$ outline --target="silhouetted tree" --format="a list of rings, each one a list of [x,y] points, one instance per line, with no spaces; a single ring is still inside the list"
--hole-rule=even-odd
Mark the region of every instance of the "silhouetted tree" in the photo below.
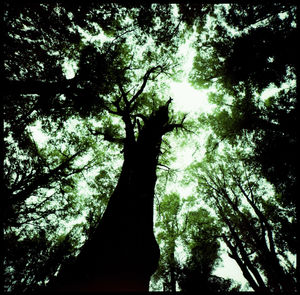
[[[256,291],[295,292],[296,288],[295,274],[296,270],[288,256],[296,253],[295,225],[289,219],[289,209],[281,206],[276,200],[276,196],[263,180],[259,180],[257,169],[250,169],[241,161],[246,154],[237,149],[230,152],[229,148],[217,157],[205,159],[202,163],[195,164],[193,175],[198,178],[198,190],[204,200],[215,209],[219,219],[226,229],[221,236],[230,250],[229,256],[236,260],[249,284]],[[281,261],[285,261],[285,266],[281,265]]]
[[[213,150],[218,142],[226,140],[233,144],[239,140],[255,143],[255,152],[252,158],[252,162],[260,166],[262,175],[275,185],[278,193],[282,196],[280,201],[286,206],[295,207],[296,185],[296,172],[294,160],[297,156],[297,148],[296,131],[294,127],[297,123],[296,82],[296,65],[297,47],[294,43],[297,34],[296,17],[297,6],[291,4],[281,3],[268,3],[270,4],[247,5],[230,4],[217,6],[212,16],[211,21],[214,31],[207,29],[199,33],[194,45],[197,51],[193,69],[190,74],[190,80],[196,88],[216,86],[216,90],[212,91],[209,100],[217,106],[213,114],[200,116],[200,120],[203,124],[211,127],[214,133],[211,137],[209,150]],[[278,93],[269,95],[267,99],[263,98],[262,94],[272,88],[278,89]],[[201,28],[196,14],[194,24]]]
[[[158,220],[156,224],[157,236],[158,241],[161,246],[161,255],[158,268],[152,278],[153,283],[158,286],[161,281],[163,291],[170,292],[176,292],[178,289],[184,292],[221,292],[238,290],[240,286],[235,286],[233,281],[224,279],[214,275],[213,272],[218,265],[220,260],[220,241],[222,233],[222,228],[217,219],[212,217],[208,211],[204,208],[194,209],[196,198],[191,196],[183,201],[177,193],[172,193],[164,196],[158,205]],[[186,256],[185,262],[178,258],[178,248],[181,246]]]
[[[95,3],[70,5],[61,3],[26,3],[19,5],[5,1],[4,6],[5,27],[4,50],[4,83],[5,151],[7,157],[5,162],[4,207],[7,245],[12,245],[10,241],[18,238],[25,241],[15,247],[5,259],[5,267],[12,270],[7,275],[18,272],[19,282],[15,281],[8,290],[32,290],[37,285],[42,285],[54,275],[64,262],[66,257],[57,264],[51,257],[55,251],[55,236],[59,230],[58,221],[78,216],[78,206],[86,210],[83,204],[79,206],[77,183],[82,175],[101,163],[101,176],[89,181],[90,188],[99,191],[89,199],[89,223],[83,226],[91,246],[95,240],[93,233],[97,228],[115,181],[105,159],[110,157],[112,151],[123,149],[124,163],[119,182],[105,213],[98,239],[110,239],[110,245],[103,246],[103,251],[113,251],[113,240],[121,237],[107,236],[107,224],[111,222],[111,227],[117,231],[118,213],[123,203],[134,213],[128,216],[123,212],[124,227],[127,221],[127,230],[122,233],[126,239],[134,239],[124,248],[133,252],[140,247],[140,256],[136,252],[137,258],[146,255],[148,244],[140,238],[135,242],[135,234],[141,234],[143,225],[151,229],[151,194],[155,185],[155,171],[160,149],[161,136],[183,124],[170,123],[168,115],[169,104],[154,93],[149,84],[158,75],[172,68],[170,56],[182,40],[176,37],[181,25],[172,15],[172,6],[100,4]],[[40,250],[39,260],[28,257],[30,266],[16,262],[21,252],[17,248],[30,239],[36,242],[36,251]],[[33,140],[30,128],[40,122],[43,130],[50,138],[48,146],[43,148]],[[144,290],[155,263],[154,258],[153,263],[140,272],[142,283],[135,282]],[[37,274],[30,265],[36,262],[40,265],[54,262],[49,273]],[[83,35],[94,36],[103,32],[106,36],[106,41],[88,42]],[[124,272],[121,260],[129,262],[126,252],[119,251],[118,272]],[[75,134],[66,130],[71,119],[80,122]],[[140,202],[142,174],[147,179],[144,190],[148,197]],[[43,221],[39,226],[46,231],[46,239],[37,240],[39,219]],[[142,55],[136,50],[148,42],[149,35],[157,46],[147,45]],[[95,157],[83,166],[77,163],[92,152]],[[65,63],[73,64],[74,72],[71,78],[64,68]],[[73,257],[82,242],[71,241]],[[119,199],[121,195],[126,195],[127,190],[133,191],[131,200]],[[155,239],[146,234],[150,247],[155,248]],[[45,226],[44,221],[54,215],[59,218]],[[157,26],[153,19],[160,19],[169,26]],[[47,246],[54,248],[46,256],[42,248]],[[22,266],[30,275],[22,279]],[[144,209],[146,221],[135,225],[134,220],[142,221]],[[134,257],[130,257],[133,271],[138,272],[134,265]],[[101,128],[95,128],[93,119],[101,123]],[[116,117],[120,118],[116,125],[111,121]],[[29,234],[30,222],[35,233]],[[27,229],[21,234],[16,232],[22,228]],[[111,256],[106,253],[100,260]],[[46,195],[53,188],[55,193]],[[138,212],[129,206],[137,206]],[[144,68],[146,74],[140,77]],[[134,225],[141,228],[134,231]],[[127,42],[129,36],[133,43]],[[108,146],[103,140],[110,141]],[[99,137],[102,141],[99,148]],[[67,239],[66,233],[62,239]],[[86,272],[87,276],[94,274]]]

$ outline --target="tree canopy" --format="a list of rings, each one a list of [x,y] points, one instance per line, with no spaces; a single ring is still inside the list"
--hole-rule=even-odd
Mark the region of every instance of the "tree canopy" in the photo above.
[[[127,157],[137,158],[154,144],[154,158],[135,165],[146,166],[152,159],[155,166],[155,214],[154,227],[160,250],[160,262],[152,281],[167,291],[183,290],[236,291],[240,288],[234,281],[213,274],[221,262],[221,254],[224,249],[240,268],[250,287],[256,291],[296,292],[296,269],[290,257],[297,254],[296,229],[297,218],[296,211],[297,191],[296,176],[298,105],[296,97],[297,5],[290,3],[270,3],[250,5],[232,4],[142,4],[44,2],[40,3],[3,1],[4,28],[3,33],[3,150],[2,217],[4,233],[4,292],[32,292],[49,285],[69,261],[73,261],[95,235],[121,177]],[[200,113],[197,118],[173,110],[173,101],[169,94],[171,81],[182,81],[186,73],[193,88],[200,90],[209,89],[208,102],[216,107],[209,113]],[[204,156],[196,150],[193,163],[184,172],[183,182],[176,181],[176,172],[171,168],[175,158],[175,149],[180,150],[180,140],[189,145],[191,139],[205,150]],[[180,55],[180,47],[190,41],[195,53],[191,72],[184,73],[185,57]],[[194,185],[194,194],[187,198],[167,187],[174,182],[178,186]],[[205,143],[199,141],[204,132],[208,136]]]

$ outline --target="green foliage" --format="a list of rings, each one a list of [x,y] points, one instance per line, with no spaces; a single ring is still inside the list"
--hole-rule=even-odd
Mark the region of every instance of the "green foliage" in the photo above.
[[[159,229],[159,231],[156,235],[159,245],[162,245],[159,266],[156,272],[152,277],[152,281],[157,282],[160,280],[163,280],[163,289],[166,291],[176,291],[176,281],[178,277],[178,273],[180,269],[180,265],[178,260],[175,256],[175,253],[179,238],[182,233],[182,229],[178,219],[179,219],[181,208],[182,210],[183,203],[180,199],[180,196],[176,193],[172,193],[168,195],[165,195],[159,204],[157,209],[159,216],[155,225],[156,229]]]
[[[220,260],[220,245],[219,241],[222,231],[222,225],[218,223],[216,218],[212,217],[207,209],[201,208],[197,210],[184,212],[183,207],[193,207],[192,204],[195,199],[191,196],[185,200],[181,200],[180,196],[174,192],[168,195],[165,195],[157,207],[159,216],[156,223],[157,235],[157,240],[161,247],[161,256],[158,270],[152,277],[152,282],[157,284],[162,281],[163,291],[176,292],[176,283],[178,283],[181,290],[185,292],[202,290],[211,291],[219,290],[228,291],[232,288],[233,281],[229,280],[225,280],[211,274],[218,265]],[[183,247],[186,257],[185,261],[179,258],[178,247]]]
[[[7,196],[9,204],[13,204],[13,210],[9,207],[5,214],[5,224],[4,241],[9,244],[14,242],[12,236],[16,235],[19,240],[27,240],[26,245],[22,242],[17,242],[11,249],[9,256],[5,262],[5,269],[12,269],[5,274],[5,285],[10,287],[12,291],[33,290],[38,286],[44,285],[56,272],[58,268],[69,256],[68,251],[72,251],[74,256],[82,238],[89,235],[100,219],[116,181],[113,175],[118,171],[117,167],[106,168],[114,152],[103,151],[87,129],[83,121],[73,119],[63,124],[63,129],[53,125],[53,129],[47,128],[48,141],[42,145],[35,141],[30,128],[26,130],[28,135],[26,144],[21,145],[15,140],[7,139],[7,159],[5,163],[5,180],[10,184]],[[55,237],[65,231],[69,224],[82,215],[85,215],[89,222],[79,225],[80,230],[74,233],[73,241],[68,250],[57,241]],[[101,179],[95,179],[95,165],[110,172],[102,175]],[[42,243],[33,236],[39,236],[39,230],[48,233]],[[79,186],[87,177],[84,194]],[[36,254],[26,256],[22,251]],[[35,271],[43,267],[43,271]],[[22,254],[26,263],[21,259]],[[44,269],[44,265],[50,266]],[[89,193],[91,189],[94,194]]]
[[[275,185],[277,192],[284,196],[283,201],[285,206],[295,206],[296,189],[295,184],[296,177],[295,166],[291,161],[297,157],[296,150],[296,137],[295,133],[296,117],[295,67],[296,61],[295,47],[292,43],[296,32],[296,7],[292,5],[274,3],[269,5],[241,6],[237,4],[215,7],[216,15],[211,17],[211,35],[204,31],[199,35],[195,44],[197,51],[192,72],[190,74],[190,80],[195,87],[202,88],[214,86],[215,90],[209,95],[209,101],[216,105],[214,113],[200,116],[199,122],[213,131],[207,145],[208,154],[212,152],[220,143],[225,141],[235,145],[242,141],[246,146],[251,142],[255,144],[254,153],[252,161],[260,167],[262,176],[266,178]],[[264,100],[261,95],[271,88],[279,89],[277,94]],[[198,17],[194,16],[194,24],[197,25]]]
[[[211,217],[209,212],[205,208],[200,208],[196,211],[191,211],[187,213],[186,221],[187,223],[185,232],[183,234],[183,239],[184,243],[189,250],[188,253],[187,264],[190,264],[202,268],[202,275],[209,276],[217,265],[219,261],[219,249],[220,245],[218,239],[221,233],[221,227],[216,224],[215,218]],[[201,271],[199,275],[201,277]]]
[[[208,87],[216,82],[220,83],[224,89],[230,93],[237,94],[246,84],[256,91],[260,93],[272,83],[279,87],[287,78],[290,79],[294,70],[296,53],[292,41],[296,32],[295,21],[295,16],[296,6],[281,4],[268,5],[242,6],[233,4],[225,6],[215,6],[215,15],[212,14],[210,21],[212,30],[208,32],[204,30],[200,31],[195,46],[197,49],[197,55],[194,61],[194,68],[190,76],[192,83],[200,87]],[[199,21],[199,16],[194,15],[194,23],[196,26]],[[285,13],[286,17],[281,17],[279,13]]]
[[[22,239],[12,231],[5,241],[5,257],[4,261],[5,273],[5,292],[32,292],[37,285],[41,286],[56,273],[58,266],[68,257],[74,253],[74,245],[69,237],[70,236],[60,236],[55,243],[48,240],[44,229],[40,229],[38,233]],[[34,263],[35,272],[32,271],[31,263]]]
[[[127,135],[125,120],[133,125],[134,137],[137,138],[146,118],[166,102],[169,79],[180,79],[178,48],[194,32],[196,37],[193,46],[196,50],[193,68],[189,75],[191,84],[198,89],[213,87],[208,101],[216,106],[212,114],[200,114],[196,123],[191,119],[184,122],[184,132],[197,132],[200,125],[210,131],[206,146],[206,159],[190,168],[189,180],[198,181],[199,195],[218,213],[216,218],[203,208],[184,213],[184,208],[192,208],[199,200],[193,196],[184,201],[175,193],[164,196],[158,209],[157,238],[162,246],[161,262],[156,277],[163,280],[164,290],[175,291],[177,281],[182,289],[230,291],[232,282],[211,275],[219,261],[220,235],[230,249],[231,257],[240,257],[249,269],[253,266],[265,273],[270,288],[277,288],[271,277],[277,277],[269,270],[277,267],[283,276],[277,280],[285,288],[282,277],[292,286],[295,270],[288,258],[289,253],[296,253],[295,223],[296,175],[295,160],[297,156],[296,134],[297,112],[295,83],[296,37],[296,5],[277,3],[252,5],[168,4],[151,4],[147,5],[92,2],[84,5],[77,3],[24,3],[20,5],[4,1],[4,83],[7,87],[3,100],[4,128],[4,201],[5,281],[6,291],[33,291],[47,282],[67,259],[75,256],[83,241],[93,233],[106,207],[108,199],[116,184],[123,155],[123,142]],[[171,137],[164,137],[159,162],[164,171],[160,170],[157,191],[163,195],[162,178],[174,177],[175,172],[167,167],[174,159]],[[275,245],[276,257],[281,257],[287,266],[281,269],[273,255],[271,267],[264,258],[271,251],[271,242]],[[33,133],[33,125],[39,125],[47,139],[42,145]],[[183,122],[187,114],[170,112],[170,123]],[[74,77],[67,79],[65,66],[68,62],[74,64]],[[278,87],[278,93],[265,99],[262,94],[270,87]],[[181,261],[176,252],[181,244],[188,255],[185,262]],[[79,217],[87,222],[80,222],[67,234],[67,228]],[[269,252],[261,246],[267,237],[269,242]],[[176,137],[183,137],[180,128],[175,127]],[[264,178],[274,185],[274,191],[267,191],[269,185]],[[244,250],[250,258],[250,262],[245,262]],[[125,118],[126,111],[130,118]]]

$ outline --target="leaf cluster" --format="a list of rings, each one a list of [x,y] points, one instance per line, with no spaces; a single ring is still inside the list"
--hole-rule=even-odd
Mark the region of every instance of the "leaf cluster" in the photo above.
[[[177,193],[172,193],[164,196],[157,208],[159,216],[156,223],[157,239],[161,247],[161,257],[159,267],[151,281],[155,283],[162,282],[163,290],[172,292],[176,291],[176,281],[182,291],[195,291],[204,289],[210,291],[217,289],[228,291],[232,288],[233,281],[223,279],[211,274],[220,262],[220,246],[219,239],[222,233],[222,225],[218,224],[216,218],[212,217],[206,209],[202,208],[185,212],[183,209],[185,205],[189,206],[193,201],[192,196],[186,200],[182,200]],[[183,247],[185,253],[186,259],[182,259],[178,253],[178,247]]]

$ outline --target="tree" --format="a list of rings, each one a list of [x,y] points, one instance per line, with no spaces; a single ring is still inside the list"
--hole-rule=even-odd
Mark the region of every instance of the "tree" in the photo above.
[[[292,41],[296,33],[296,6],[291,4],[273,3],[272,4],[250,5],[241,5],[235,4],[214,6],[214,11],[210,14],[211,20],[211,30],[207,29],[198,31],[197,39],[194,44],[197,51],[197,55],[194,61],[194,67],[189,78],[196,87],[208,87],[213,84],[218,84],[226,89],[226,93],[234,94],[243,91],[246,84],[252,91],[256,90],[259,94],[272,83],[279,87],[283,82],[294,78],[296,50],[292,43]],[[198,26],[204,25],[196,14],[194,17],[194,24]]]
[[[36,5],[29,3],[22,7],[5,2],[5,19],[7,27],[5,42],[5,83],[8,87],[5,92],[5,128],[7,159],[5,168],[6,176],[5,190],[10,192],[4,208],[11,208],[10,223],[18,221],[28,214],[28,210],[22,210],[42,188],[48,189],[53,185],[59,193],[45,196],[45,189],[31,205],[30,218],[22,221],[26,227],[33,214],[36,221],[61,211],[67,216],[59,216],[56,222],[70,216],[69,212],[63,211],[67,206],[73,214],[78,210],[77,186],[81,174],[86,173],[86,169],[101,163],[101,176],[90,182],[92,188],[99,190],[98,194],[89,200],[98,200],[90,208],[91,218],[86,227],[88,242],[82,251],[76,263],[79,277],[82,260],[95,254],[95,246],[108,238],[108,243],[102,245],[102,252],[98,259],[103,263],[99,273],[85,272],[86,276],[96,276],[111,264],[108,259],[114,259],[117,273],[110,272],[112,280],[125,279],[125,270],[134,279],[132,286],[120,286],[120,288],[139,288],[146,290],[150,275],[155,267],[155,260],[146,262],[147,250],[158,252],[152,232],[152,198],[156,179],[155,171],[160,151],[161,138],[166,133],[181,127],[184,119],[179,119],[180,123],[175,123],[176,118],[169,119],[168,111],[171,100],[163,99],[163,94],[155,93],[153,83],[160,73],[172,74],[172,60],[168,54],[174,51],[180,39],[176,38],[180,26],[171,16],[171,6],[128,7],[112,4],[79,5],[45,4]],[[102,195],[109,195],[114,182],[109,173],[104,159],[111,151],[123,152],[124,161],[118,184],[108,204],[106,212],[98,225],[107,197],[102,199]],[[16,290],[31,290],[37,285],[44,284],[55,275],[64,262],[65,256],[61,262],[53,263],[49,272],[32,280],[24,277]],[[46,239],[37,239],[27,231],[21,235],[24,241],[36,239],[36,250],[41,252],[37,262],[41,265],[50,260],[55,250],[43,256],[43,250],[56,233],[48,227],[46,231]],[[52,144],[43,149],[35,143],[30,134],[30,127],[37,122],[41,122],[44,131],[51,137]],[[108,35],[112,36],[109,41],[87,44],[80,29],[96,35],[103,30]],[[95,159],[82,166],[73,164],[89,150],[94,152]],[[74,64],[76,69],[73,78],[67,78],[62,65],[66,59]],[[17,267],[17,255],[7,255],[6,268],[12,267],[15,272],[24,266]],[[141,57],[136,51],[148,41],[149,33],[155,40],[157,53],[148,44],[145,48]],[[16,223],[13,229],[7,223],[6,236],[8,245],[16,237],[10,233],[20,229],[20,224]],[[80,123],[75,136],[64,128],[72,119]],[[16,176],[12,162],[13,157],[20,163],[20,153],[24,154],[26,166],[20,164]],[[171,25],[166,27],[155,25],[153,18],[160,18]],[[150,12],[146,33],[142,32],[146,25],[141,21]],[[75,271],[68,274],[64,266],[60,277],[69,278]],[[124,249],[119,242],[121,238],[131,239]],[[109,149],[104,153],[106,145],[102,141],[99,148],[99,138],[110,142]],[[52,203],[52,211],[45,211],[46,203]],[[102,187],[104,181],[111,181],[107,189]],[[113,235],[108,228],[117,230],[120,234]],[[13,149],[16,145],[19,154],[13,155]],[[146,240],[141,239],[144,225]],[[28,256],[31,263],[36,263],[33,256]],[[119,216],[123,216],[124,224],[119,223]],[[49,24],[42,21],[49,18],[53,21]],[[65,234],[62,239],[68,244],[68,239]],[[12,202],[19,202],[19,207],[13,206]],[[131,251],[132,255],[126,256],[126,250]],[[65,207],[56,202],[56,196]],[[74,258],[76,247],[72,244]],[[57,146],[60,142],[66,147]],[[134,40],[131,44],[126,38]],[[19,124],[14,125],[16,117]],[[127,24],[123,21],[127,15]],[[145,265],[141,265],[144,256]],[[92,24],[97,19],[97,25]],[[131,199],[127,192],[131,192]]]
[[[229,279],[224,279],[213,274],[213,272],[220,262],[220,239],[222,232],[222,228],[216,218],[212,217],[208,210],[200,207],[198,210],[192,211],[186,213],[186,221],[187,225],[182,237],[184,244],[187,249],[187,259],[182,268],[179,278],[179,285],[182,291],[187,292],[226,292],[239,290],[239,286],[234,286],[234,282]]]
[[[4,163],[6,193],[7,203],[3,203],[3,223],[5,231],[4,242],[5,268],[11,270],[5,273],[6,287],[12,287],[15,291],[30,290],[37,284],[36,278],[30,279],[28,278],[37,275],[40,281],[47,281],[47,272],[35,272],[35,270],[48,264],[47,259],[62,257],[63,253],[55,254],[60,244],[64,247],[65,243],[68,243],[67,234],[62,234],[62,231],[67,230],[67,224],[78,217],[78,212],[85,212],[87,208],[95,212],[92,219],[99,217],[107,199],[106,194],[110,193],[114,182],[109,174],[110,169],[107,169],[107,175],[103,175],[101,182],[90,180],[89,189],[94,185],[98,192],[90,197],[91,205],[75,185],[85,176],[89,174],[89,170],[97,163],[104,169],[105,163],[110,157],[109,153],[97,153],[98,161],[92,161],[83,157],[92,150],[83,132],[80,139],[73,134],[69,137],[65,129],[63,132],[59,132],[63,138],[53,138],[53,144],[48,142],[48,146],[38,146],[32,141],[26,146],[21,149],[15,141],[8,139],[6,143],[7,147],[6,159]],[[72,252],[76,252],[80,241],[79,237],[71,239]],[[26,256],[26,245],[34,247],[33,256]],[[87,234],[95,221],[91,219],[91,224],[82,225]],[[63,257],[53,268],[55,273]],[[38,238],[41,232],[44,232],[44,238],[40,240]],[[110,180],[110,186],[100,185]],[[81,144],[81,150],[76,151],[77,144]],[[36,250],[43,245],[47,250],[45,254],[44,249]],[[26,272],[28,277],[20,277]],[[15,274],[20,280],[14,280]],[[48,275],[53,271],[50,268]],[[81,232],[76,230],[78,236]],[[65,255],[69,256],[67,250]],[[25,264],[20,264],[23,260]],[[46,275],[42,279],[42,274]],[[73,235],[74,231],[69,233]]]
[[[261,224],[253,223],[253,237],[258,231],[267,232],[264,223],[273,223],[271,227],[277,232],[272,239],[276,239],[276,256],[285,251],[295,253],[296,225],[296,198],[297,193],[296,176],[296,166],[294,160],[297,156],[296,127],[297,123],[296,76],[296,49],[292,41],[297,32],[296,23],[296,5],[272,3],[265,5],[240,5],[236,4],[215,6],[215,10],[211,14],[211,28],[200,32],[194,45],[197,51],[192,72],[190,74],[190,80],[196,88],[214,88],[209,98],[216,107],[213,114],[199,116],[199,122],[212,131],[207,144],[207,161],[211,164],[202,166],[203,173],[208,175],[202,185],[207,188],[207,195],[215,195],[214,206],[230,230],[231,236],[238,241],[231,244],[230,240],[225,240],[236,260],[240,260],[240,265],[252,288],[265,288],[265,283],[255,268],[257,264],[251,265],[253,261],[247,261],[250,251],[243,252],[248,236],[239,237],[239,233],[235,231],[238,216],[245,214],[243,226],[249,223],[249,219],[253,212],[238,210],[238,204],[231,202],[228,210],[229,195],[233,197],[230,173],[234,175],[234,183],[239,184],[246,194],[250,194],[240,181],[240,177],[232,170],[229,174],[230,161],[218,169],[220,176],[210,174],[210,169],[216,169],[213,161],[225,161],[215,155],[225,143],[244,149],[247,155],[237,159],[247,168],[266,179],[274,185],[276,192],[273,197],[266,201],[261,194],[257,201],[261,207],[254,209],[254,203],[250,205],[257,215],[256,220]],[[293,267],[277,271],[282,274],[274,283],[275,275],[271,274],[278,266],[278,258],[270,258],[270,263],[275,263],[272,267],[262,258],[271,256],[266,249],[258,264],[265,264],[268,281],[268,288],[293,290],[295,271]],[[201,19],[194,13],[194,23],[198,29],[202,26]],[[250,277],[248,265],[253,269],[256,282]],[[272,87],[278,91],[265,98]],[[266,248],[263,242],[258,248]],[[232,217],[228,218],[228,213],[232,211]],[[269,212],[276,212],[277,218]],[[227,199],[224,203],[218,200]],[[227,194],[227,186],[231,192]],[[282,218],[285,214],[289,219]],[[282,237],[283,232],[287,233]],[[243,168],[240,173],[244,173]],[[262,220],[264,215],[266,220]]]
[[[72,165],[89,147],[90,143],[83,134],[76,147],[74,143],[75,139],[73,135],[64,134],[64,138],[69,138],[68,144],[70,148],[60,152],[40,148],[34,141],[28,127],[39,121],[50,136],[55,137],[58,129],[62,129],[67,118],[74,115],[62,94],[70,81],[64,77],[62,69],[63,59],[69,55],[64,48],[75,49],[76,44],[80,39],[79,33],[71,29],[74,25],[71,21],[65,9],[55,4],[48,5],[28,3],[22,7],[12,3],[4,2],[5,17],[4,62],[5,95],[3,100],[5,121],[4,126],[4,151],[7,156],[4,162],[5,174],[3,210],[6,223],[16,222],[17,216],[21,212],[20,208],[31,195],[41,188],[50,188],[53,180],[70,185],[71,176],[88,168],[86,167],[72,169]],[[54,25],[49,26],[45,19],[50,19]],[[56,137],[56,143],[63,141]],[[30,211],[35,211],[33,206]],[[30,212],[26,211],[24,216]],[[62,207],[61,210],[67,209]]]
[[[178,283],[178,279],[181,271],[180,262],[176,257],[176,248],[184,231],[184,227],[180,223],[179,219],[184,203],[180,198],[180,196],[176,193],[172,193],[168,195],[164,195],[162,200],[157,205],[157,210],[159,215],[155,227],[160,230],[157,236],[158,244],[161,245],[161,254],[158,268],[152,279],[157,282],[162,279],[163,290],[167,292],[176,292],[176,283]]]
[[[241,159],[246,156],[240,149],[232,150],[228,149],[215,159],[207,159],[199,164],[195,164],[193,175],[198,178],[198,188],[201,195],[216,212],[220,221],[226,229],[222,236],[230,251],[229,256],[236,260],[249,284],[256,291],[269,290],[279,292],[296,292],[295,268],[288,258],[289,253],[296,254],[296,230],[290,217],[289,209],[282,207],[276,201],[274,192],[268,191],[266,181],[258,180],[256,171],[246,166]],[[290,232],[284,237],[282,233],[288,231]],[[277,217],[273,216],[274,210]],[[265,277],[258,271],[261,270]],[[280,263],[284,262],[285,266]]]
[[[165,195],[158,205],[158,220],[156,224],[157,236],[158,243],[161,247],[161,255],[158,268],[152,278],[155,283],[162,281],[163,290],[167,292],[176,292],[177,284],[182,292],[194,292],[203,291],[210,292],[238,290],[238,286],[234,287],[232,281],[221,278],[212,274],[219,263],[220,259],[220,245],[219,240],[222,233],[222,228],[217,224],[217,220],[210,215],[209,211],[203,208],[194,209],[196,200],[193,196],[186,199],[181,199],[177,193],[173,193]],[[178,248],[182,247],[187,259],[179,259]]]
[[[275,185],[284,205],[295,207],[295,197],[297,193],[296,182],[296,173],[294,161],[297,155],[297,144],[295,127],[297,123],[296,82],[296,48],[293,43],[297,33],[296,20],[296,6],[291,4],[272,3],[256,5],[240,5],[236,4],[216,6],[211,18],[211,26],[213,30],[200,31],[194,45],[197,51],[193,69],[190,74],[190,80],[196,88],[215,86],[215,89],[210,96],[210,102],[216,104],[216,108],[213,114],[203,115],[199,119],[202,124],[210,127],[214,133],[211,138],[209,151],[213,149],[219,142],[225,140],[233,144],[239,140],[255,143],[252,162],[260,166],[262,176],[266,178]],[[277,93],[264,99],[263,94],[272,87],[278,89]],[[195,15],[194,20],[195,25],[201,28],[201,23]]]
[[[62,272],[60,281],[67,290],[91,290],[88,288],[96,288],[96,290],[115,290],[148,290],[149,278],[156,269],[159,256],[159,249],[153,234],[153,206],[154,190],[156,179],[156,170],[162,137],[166,133],[183,126],[182,124],[170,123],[168,115],[168,110],[171,99],[148,117],[143,117],[143,125],[138,127],[139,131],[136,138],[134,130],[137,120],[132,113],[132,108],[146,84],[149,76],[156,68],[151,68],[145,75],[141,87],[130,100],[124,92],[115,104],[117,111],[112,111],[121,116],[125,126],[126,136],[123,141],[124,145],[123,151],[124,155],[124,160],[120,177],[103,216],[91,239],[85,245],[76,260],[75,264],[71,263]],[[124,107],[120,106],[123,99]]]

